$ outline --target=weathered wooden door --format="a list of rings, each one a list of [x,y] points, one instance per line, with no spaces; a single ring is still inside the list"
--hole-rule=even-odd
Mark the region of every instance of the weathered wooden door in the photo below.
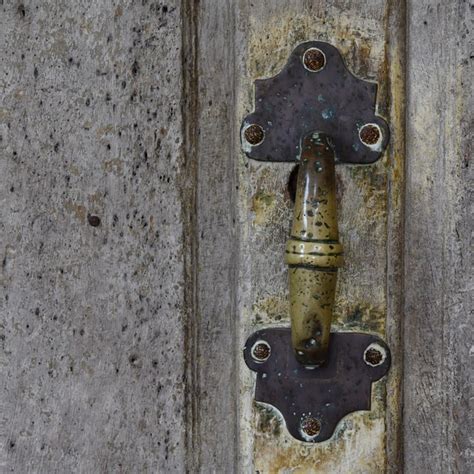
[[[290,473],[473,472],[470,361],[472,357],[470,219],[470,156],[472,107],[469,2],[416,0],[139,1],[68,2],[3,0],[0,6],[1,67],[0,98],[1,359],[1,472],[117,472]],[[392,350],[390,375],[373,385],[371,411],[356,412],[343,419],[331,440],[318,444],[301,443],[290,436],[277,412],[253,401],[255,375],[243,364],[242,349],[246,337],[259,327],[289,325],[287,275],[283,254],[293,210],[286,185],[293,165],[250,162],[240,150],[239,129],[242,118],[253,109],[253,81],[277,74],[296,45],[307,40],[323,40],[337,46],[354,75],[379,82],[378,113],[388,121],[392,138],[383,158],[371,167],[338,167],[337,172],[340,235],[347,255],[337,288],[335,329],[380,334]]]

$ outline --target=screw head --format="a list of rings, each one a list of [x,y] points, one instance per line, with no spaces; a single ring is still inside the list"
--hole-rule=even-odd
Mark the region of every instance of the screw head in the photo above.
[[[300,427],[302,433],[306,438],[312,439],[316,437],[320,433],[321,429],[321,425],[320,421],[316,418],[311,416],[307,416],[301,420]]]
[[[369,345],[366,349],[364,353],[364,360],[367,365],[374,367],[381,365],[385,361],[386,357],[386,350],[378,344],[374,343]]]
[[[251,354],[253,359],[258,362],[263,362],[267,360],[270,356],[271,352],[271,348],[270,345],[265,341],[261,340],[256,342],[253,346],[251,350]]]
[[[312,72],[316,72],[321,71],[324,67],[326,63],[326,58],[324,53],[320,49],[316,48],[310,48],[306,50],[303,56],[303,64],[306,69]]]
[[[264,131],[262,127],[260,125],[256,124],[250,124],[244,131],[244,137],[246,141],[250,144],[254,146],[259,145],[264,139]]]
[[[360,139],[363,144],[370,147],[376,145],[380,142],[382,134],[380,128],[377,124],[368,123],[370,124],[366,124],[360,129],[359,134]]]

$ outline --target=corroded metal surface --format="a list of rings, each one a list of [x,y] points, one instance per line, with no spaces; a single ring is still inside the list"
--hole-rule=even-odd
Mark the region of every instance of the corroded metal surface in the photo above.
[[[348,163],[371,163],[379,159],[389,140],[389,130],[385,121],[374,114],[377,87],[375,83],[358,79],[347,69],[337,48],[327,43],[318,41],[310,41],[299,45],[291,54],[287,63],[281,72],[272,78],[255,81],[255,110],[244,119],[241,130],[242,143],[248,157],[256,160],[285,162],[298,161],[301,153],[300,142],[302,137],[315,130],[328,134],[333,140],[338,161]],[[371,140],[367,141],[360,134],[368,124],[366,134],[370,133]],[[258,126],[259,141],[249,140],[249,136],[253,136]],[[373,140],[377,132],[377,140]]]
[[[297,187],[291,235],[287,245],[285,259],[289,267],[290,310],[292,331],[292,343],[297,360],[303,364],[312,365],[322,365],[326,360],[332,319],[338,268],[343,264],[342,247],[338,241],[339,235],[337,221],[335,166],[334,152],[327,136],[323,134],[311,133],[303,139],[303,147],[297,182]]]
[[[296,360],[291,350],[290,337],[290,330],[286,328],[271,328],[255,332],[247,341],[244,350],[245,361],[250,369],[257,372],[257,380],[255,400],[275,406],[283,416],[288,430],[292,436],[301,441],[316,442],[325,441],[331,437],[338,423],[345,415],[358,410],[371,410],[371,384],[387,373],[391,361],[390,352],[386,344],[376,336],[357,333],[332,333],[327,365],[313,370],[301,366]],[[252,348],[265,343],[271,348],[269,356],[264,360],[256,358]]]

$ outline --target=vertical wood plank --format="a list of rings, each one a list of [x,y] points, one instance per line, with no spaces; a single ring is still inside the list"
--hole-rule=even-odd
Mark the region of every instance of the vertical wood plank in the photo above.
[[[400,432],[401,340],[400,336],[402,267],[404,150],[404,2],[352,2],[331,0],[324,2],[284,1],[265,3],[238,1],[237,19],[239,44],[243,45],[236,66],[239,76],[236,100],[239,119],[253,109],[253,80],[262,77],[269,77],[279,72],[295,45],[310,39],[328,41],[340,49],[350,69],[358,76],[379,82],[378,111],[389,120],[392,136],[389,149],[382,160],[370,167],[337,167],[340,232],[346,255],[346,263],[340,274],[336,299],[335,330],[350,330],[377,333],[389,341],[393,357],[393,364],[388,379],[374,385],[372,411],[351,414],[342,421],[332,439],[320,445],[303,445],[289,436],[276,411],[253,402],[254,379],[242,362],[240,366],[241,390],[240,416],[241,422],[241,467],[267,473],[292,471],[299,472],[396,472],[400,467]],[[239,155],[239,199],[240,257],[238,309],[241,323],[240,344],[254,329],[270,325],[288,325],[287,274],[283,256],[291,219],[292,205],[287,192],[287,180],[293,165],[278,163],[256,163]]]
[[[238,127],[235,122],[234,95],[234,1],[201,0],[198,4],[190,0],[189,15],[194,15],[195,70],[196,74],[195,86],[196,100],[194,114],[196,121],[192,124],[194,136],[194,148],[189,159],[195,160],[196,173],[194,242],[195,254],[195,302],[194,313],[191,317],[193,344],[193,410],[191,452],[193,472],[237,472],[238,440],[238,423],[237,402],[239,390],[235,367],[238,359],[236,333],[238,318],[235,309],[238,260],[238,235],[235,231],[236,160],[234,150]]]
[[[404,383],[404,451],[406,472],[466,473],[474,471],[472,435],[473,424],[471,400],[472,396],[472,290],[472,166],[469,161],[472,154],[472,71],[469,40],[469,2],[459,0],[448,2],[422,1],[409,1],[408,18],[408,58],[407,173],[404,342],[405,346]]]
[[[181,472],[185,469],[184,350],[184,285],[182,228],[183,183],[188,179],[181,169],[181,23],[179,2],[114,1],[88,2],[5,2],[0,4],[1,69],[0,140],[0,291],[1,441],[0,472]]]
[[[391,368],[391,374],[387,381],[386,432],[386,454],[387,458],[386,469],[388,473],[399,473],[403,463],[402,389],[403,371],[403,339],[402,335],[403,307],[403,288],[404,268],[403,263],[404,241],[404,186],[406,159],[405,147],[406,111],[405,105],[406,101],[406,1],[394,2],[387,3],[387,12],[385,19],[386,42],[385,46],[386,64],[386,80],[380,83],[380,96],[385,98],[382,110],[387,110],[391,132],[391,142],[388,153],[391,165],[387,173],[387,205],[388,211],[386,235],[386,296],[387,300],[386,331],[387,342],[396,361]]]

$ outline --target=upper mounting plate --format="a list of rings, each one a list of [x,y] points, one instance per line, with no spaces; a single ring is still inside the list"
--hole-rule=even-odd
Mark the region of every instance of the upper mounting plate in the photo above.
[[[241,129],[242,146],[248,157],[259,161],[291,162],[298,161],[300,156],[301,138],[313,131],[324,132],[332,138],[336,155],[336,160],[343,163],[366,164],[375,162],[381,155],[389,140],[389,129],[385,120],[375,114],[376,95],[377,87],[376,83],[363,80],[356,77],[347,69],[339,52],[335,47],[325,42],[311,41],[296,46],[282,72],[271,78],[255,81],[255,110],[244,119]],[[309,50],[316,52],[321,60],[318,70],[308,69],[304,54]],[[246,139],[246,130],[253,124],[258,124],[261,142],[253,145]],[[365,145],[360,137],[361,132],[368,123],[375,131],[375,141],[373,134]]]

